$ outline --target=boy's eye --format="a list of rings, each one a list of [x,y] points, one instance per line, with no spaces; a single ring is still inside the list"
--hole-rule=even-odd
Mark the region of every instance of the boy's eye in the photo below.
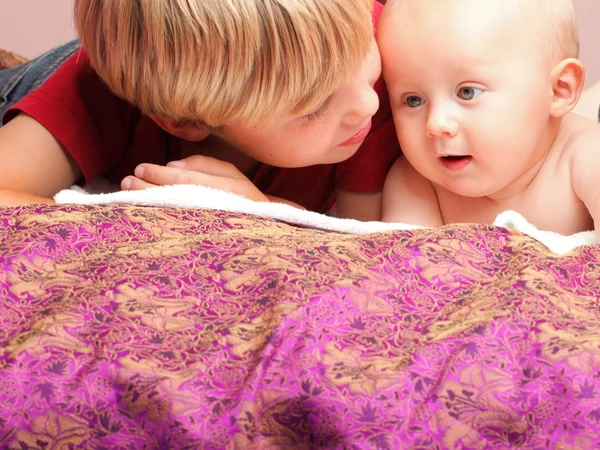
[[[324,115],[327,111],[327,109],[331,102],[334,95],[330,95],[316,110],[311,113],[307,114],[301,118],[311,121]]]
[[[468,86],[464,86],[464,87],[459,88],[457,94],[460,99],[468,101],[478,97],[478,96],[482,94],[482,90],[477,88]]]
[[[405,101],[406,105],[410,108],[415,108],[420,106],[424,103],[424,99],[421,97],[414,95],[409,95],[411,96],[407,96]]]

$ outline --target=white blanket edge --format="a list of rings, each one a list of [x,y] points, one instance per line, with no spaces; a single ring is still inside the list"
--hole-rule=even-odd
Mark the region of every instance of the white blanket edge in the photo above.
[[[113,204],[128,204],[144,206],[208,209],[251,214],[283,221],[287,223],[325,230],[347,233],[362,234],[385,231],[418,229],[423,227],[400,223],[364,222],[348,219],[342,219],[300,209],[281,203],[256,202],[231,193],[195,185],[172,185],[155,187],[139,191],[120,191],[105,193],[89,193],[78,187],[59,192],[54,198],[57,204],[83,204],[90,205]],[[516,229],[537,239],[557,254],[564,254],[580,246],[598,243],[595,232],[589,231],[566,236],[554,232],[539,230],[518,213],[514,211],[505,211],[498,216],[494,222],[495,226]]]

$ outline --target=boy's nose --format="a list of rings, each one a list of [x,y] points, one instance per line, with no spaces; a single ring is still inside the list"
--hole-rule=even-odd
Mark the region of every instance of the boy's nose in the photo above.
[[[458,122],[450,116],[447,112],[440,108],[439,108],[430,112],[426,126],[426,130],[427,136],[431,138],[438,137],[455,137],[458,131]]]
[[[369,85],[357,90],[352,106],[351,110],[346,114],[345,121],[347,124],[352,125],[362,124],[376,113],[379,107],[379,99],[377,94],[372,87]]]

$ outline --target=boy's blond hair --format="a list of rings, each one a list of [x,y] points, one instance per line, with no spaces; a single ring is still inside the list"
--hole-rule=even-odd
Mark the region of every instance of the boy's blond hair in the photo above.
[[[81,42],[100,77],[114,93],[140,108],[143,113],[180,121],[192,121],[214,127],[239,122],[251,125],[266,123],[282,113],[301,114],[307,112],[338,88],[351,73],[357,70],[368,53],[373,37],[372,10],[374,0],[75,0],[75,22]]]
[[[547,52],[553,63],[568,58],[579,58],[579,41],[577,20],[572,0],[495,0],[508,8],[515,7],[514,12],[533,33],[530,34],[535,37]],[[392,9],[401,5],[421,3],[433,8],[438,1],[444,2],[450,0],[388,0],[386,8]],[[471,0],[478,2],[488,2],[491,0]]]

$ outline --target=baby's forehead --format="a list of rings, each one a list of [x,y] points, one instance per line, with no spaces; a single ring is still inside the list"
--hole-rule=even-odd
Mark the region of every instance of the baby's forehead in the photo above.
[[[392,18],[400,20],[424,21],[441,15],[448,19],[447,23],[452,25],[477,18],[481,19],[484,25],[514,19],[524,19],[525,13],[532,8],[522,8],[523,1],[535,3],[540,0],[388,0],[387,11]]]
[[[578,38],[577,25],[572,0],[388,0],[382,19],[381,34],[385,35],[384,39],[393,39],[390,34],[404,32],[411,38],[418,36],[422,39],[426,39],[428,35],[442,34],[467,36],[472,33],[472,39],[484,40],[491,37],[489,30],[500,31],[502,37],[508,44],[517,40],[535,45],[531,50],[543,52],[554,57],[578,57]],[[422,33],[423,29],[427,29],[428,34]]]
[[[501,1],[491,0],[391,0],[397,2],[391,4],[397,11],[390,11],[390,18],[399,17],[399,20],[389,20],[380,31],[380,44],[384,66],[392,64],[397,60],[396,70],[405,74],[435,70],[444,72],[449,76],[465,77],[469,74],[492,78],[506,70],[522,70],[526,65],[528,70],[532,70],[531,65],[538,66],[539,62],[545,60],[545,53],[538,40],[532,38],[529,28],[518,19],[514,21],[512,12],[506,10]],[[484,8],[492,3],[498,3],[498,9]],[[434,60],[436,69],[431,68]]]
[[[529,34],[527,24],[521,14],[511,5],[521,0],[391,0],[390,9],[382,20],[380,31],[385,34],[384,39],[394,39],[393,35],[406,38],[406,45],[414,45],[424,40],[435,42],[439,39],[445,44],[458,43],[462,45],[472,42],[476,47],[483,42],[501,39],[505,41],[522,38]]]
[[[417,46],[421,44],[440,45],[448,48],[466,46],[475,48],[490,47],[491,52],[496,45],[499,51],[510,47],[527,46],[530,51],[544,51],[537,45],[543,41],[536,38],[539,20],[524,13],[524,9],[519,6],[522,1],[538,2],[540,0],[392,0],[389,16],[384,18],[380,30],[383,40],[401,40],[403,45]]]

